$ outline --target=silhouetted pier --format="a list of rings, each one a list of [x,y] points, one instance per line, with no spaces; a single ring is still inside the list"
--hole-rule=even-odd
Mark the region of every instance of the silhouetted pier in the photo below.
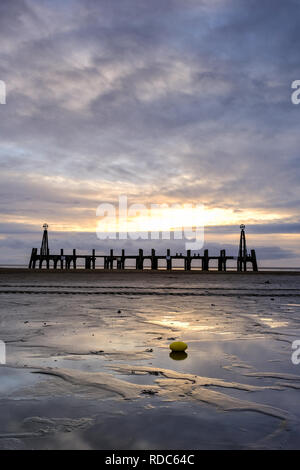
[[[125,254],[125,249],[122,250],[120,255],[115,254],[112,248],[108,255],[96,254],[95,249],[92,250],[91,254],[78,254],[74,248],[71,254],[65,254],[62,248],[59,254],[52,254],[49,249],[48,242],[48,224],[43,225],[44,230],[41,248],[39,254],[37,248],[32,249],[29,265],[29,269],[64,269],[66,270],[78,268],[78,261],[83,260],[83,268],[87,270],[91,269],[118,270],[124,270],[128,268],[139,270],[149,269],[154,270],[162,269],[159,265],[159,261],[165,261],[165,270],[182,269],[175,261],[183,260],[183,269],[188,272],[193,268],[198,260],[197,267],[204,271],[209,271],[211,261],[217,260],[217,271],[227,271],[227,260],[237,260],[237,271],[247,271],[247,263],[251,263],[253,271],[258,271],[255,250],[251,250],[251,254],[247,254],[244,226],[241,226],[241,235],[239,253],[237,257],[227,255],[225,249],[220,250],[220,254],[216,256],[211,256],[206,248],[202,254],[198,253],[191,254],[190,250],[186,250],[186,254],[178,253],[172,255],[169,248],[165,255],[157,254],[154,248],[150,254],[145,254],[140,248],[137,255],[131,255]],[[125,265],[128,260],[133,260],[133,266]],[[150,262],[150,267],[145,267],[146,261]],[[102,260],[101,264],[96,262]],[[199,260],[201,262],[199,267]]]
[[[33,248],[30,260],[29,267],[31,269],[46,267],[48,269],[52,268],[57,269],[76,269],[78,264],[78,260],[84,260],[84,269],[96,269],[97,260],[102,260],[100,268],[110,270],[115,269],[122,270],[126,269],[126,261],[130,260],[134,260],[134,264],[131,268],[135,266],[136,271],[145,269],[145,261],[150,260],[150,269],[155,270],[159,269],[159,260],[165,261],[166,269],[172,270],[175,260],[184,260],[184,270],[189,271],[192,267],[193,261],[197,260],[201,260],[201,268],[204,272],[209,270],[209,262],[212,260],[218,260],[218,271],[226,271],[226,266],[227,260],[231,260],[236,259],[232,256],[227,256],[225,250],[222,249],[219,256],[209,256],[208,250],[204,250],[204,255],[196,254],[192,254],[188,250],[185,255],[176,253],[175,255],[171,255],[168,249],[166,255],[157,255],[154,249],[151,250],[151,254],[145,254],[141,248],[137,255],[126,255],[124,249],[120,255],[115,255],[112,249],[109,255],[96,255],[94,250],[88,255],[77,254],[75,248],[72,254],[65,254],[63,249],[60,250],[60,254],[38,254],[37,249]]]

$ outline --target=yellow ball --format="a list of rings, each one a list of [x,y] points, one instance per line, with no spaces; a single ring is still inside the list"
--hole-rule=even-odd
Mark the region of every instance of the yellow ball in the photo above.
[[[176,341],[170,344],[170,348],[172,351],[179,352],[185,351],[187,348],[188,347],[186,343],[180,341]]]

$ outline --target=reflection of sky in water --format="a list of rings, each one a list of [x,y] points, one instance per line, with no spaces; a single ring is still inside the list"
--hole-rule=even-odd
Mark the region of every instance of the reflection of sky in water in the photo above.
[[[191,330],[196,331],[201,331],[212,330],[216,328],[216,327],[212,325],[202,324],[194,324],[190,322],[187,321],[177,320],[172,316],[166,316],[161,320],[153,320],[150,322],[161,326],[174,328],[179,329]]]
[[[280,348],[278,348],[278,341],[271,339],[262,339],[253,340],[252,339],[231,341],[226,340],[212,341],[191,341],[188,345],[187,356],[185,360],[175,361],[170,358],[170,352],[168,348],[155,348],[150,361],[142,361],[142,363],[155,367],[169,369],[182,373],[192,374],[209,377],[219,377],[227,380],[240,381],[244,383],[254,383],[256,379],[242,376],[241,374],[246,372],[258,370],[273,371],[281,370],[282,366],[279,366],[279,360],[284,366],[284,372],[295,373],[294,367],[290,359],[290,351],[289,346],[284,343],[280,342]],[[251,366],[250,370],[247,366]]]
[[[279,321],[272,318],[266,317],[260,317],[259,320],[270,327],[271,328],[275,328],[284,327],[288,326],[289,323],[286,321]]]
[[[0,367],[0,396],[3,394],[8,394],[25,386],[31,386],[35,384],[41,380],[41,377],[30,373],[30,371],[26,370],[9,368],[4,366]]]
[[[80,332],[62,336],[56,336],[49,339],[50,344],[59,345],[67,351],[69,350],[70,352],[74,350],[83,352],[98,351],[105,350],[105,352],[112,351],[125,351],[123,352],[133,351],[145,347],[144,340],[144,336],[143,332],[138,330],[122,332],[119,327],[114,335],[113,331],[108,331],[107,328],[98,328],[91,328],[89,332]]]
[[[138,450],[149,449],[155,449],[238,448],[263,438],[275,430],[279,420],[257,413],[245,412],[241,413],[233,412],[222,413],[210,406],[193,402],[163,402],[155,395],[150,397],[145,395],[142,400],[127,401],[113,400],[88,400],[78,396],[71,396],[65,397],[45,397],[35,401],[31,400],[24,401],[21,408],[15,401],[8,407],[0,401],[0,432],[5,433],[27,433],[34,429],[31,423],[24,421],[24,417],[36,416],[47,417],[54,420],[53,432],[43,433],[39,436],[28,437],[16,442],[21,448],[30,449],[118,449]],[[91,425],[83,430],[79,429],[72,432],[58,432],[55,428],[55,420],[60,414],[69,419],[78,419],[85,416],[91,419]],[[184,433],[175,431],[183,428]]]

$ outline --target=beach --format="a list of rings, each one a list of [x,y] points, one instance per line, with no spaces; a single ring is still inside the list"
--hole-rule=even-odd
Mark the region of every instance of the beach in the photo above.
[[[292,342],[300,338],[300,273],[262,273],[158,271],[154,272],[87,270],[66,271],[52,270],[0,269],[0,339],[6,345],[6,364],[0,365],[0,449],[286,449],[299,448],[300,426],[299,394],[300,382],[300,366],[292,362]],[[175,355],[170,352],[169,344],[176,340],[188,343],[186,352]]]

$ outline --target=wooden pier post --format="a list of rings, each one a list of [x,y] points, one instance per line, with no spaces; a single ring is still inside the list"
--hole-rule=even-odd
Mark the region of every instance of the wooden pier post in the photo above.
[[[60,251],[60,268],[63,269],[64,267],[64,251],[62,248]]]
[[[73,268],[76,269],[77,267],[77,262],[76,253],[76,249],[73,249]]]
[[[218,259],[218,271],[222,271],[223,269],[223,256],[222,251],[224,250],[221,250],[220,253],[220,255]]]
[[[111,249],[110,252],[109,267],[112,271],[113,268],[113,259],[114,261],[113,249]]]
[[[48,270],[50,267],[50,261],[49,254],[50,256],[49,248],[47,248],[46,262],[46,266]]]
[[[36,267],[37,258],[38,254],[38,250],[37,248],[33,248],[32,263],[31,265],[32,269],[35,269]]]
[[[144,262],[143,255],[143,249],[139,249],[139,254],[137,258],[136,259],[136,269],[141,270],[143,270],[143,260]]]
[[[33,263],[35,255],[35,248],[32,248],[31,256],[30,259],[28,267],[30,269],[32,269],[33,265]]]
[[[224,250],[220,250],[220,255],[218,259],[218,271],[226,271],[226,250],[222,249]]]
[[[71,259],[70,255],[65,255],[65,269],[68,270],[70,269]]]
[[[121,256],[118,256],[117,259],[117,269],[120,270],[122,269],[124,254],[124,250],[122,250],[122,252]]]
[[[151,252],[151,269],[153,270],[157,270],[158,268],[158,264],[157,259],[155,253],[155,249],[152,249]]]
[[[38,250],[39,249],[35,248],[35,252],[33,262],[33,269],[37,268],[36,267],[37,257]]]
[[[167,254],[166,258],[167,270],[171,270],[172,268],[172,262],[170,254],[170,249],[167,249]]]
[[[226,251],[225,249],[221,251],[223,251],[223,270],[225,273],[227,269],[226,262],[227,264]]]
[[[96,259],[95,256],[95,249],[92,249],[92,269],[95,269],[95,263]]]
[[[204,255],[202,259],[202,270],[204,271],[208,271],[209,269],[209,262],[208,249],[204,250]]]
[[[254,249],[251,250],[251,255],[252,263],[253,271],[257,272],[258,270],[257,260],[256,257],[256,253]]]
[[[87,256],[85,258],[85,269],[91,269],[91,257]]]
[[[191,270],[191,250],[187,250],[187,254],[185,258],[185,270]]]

